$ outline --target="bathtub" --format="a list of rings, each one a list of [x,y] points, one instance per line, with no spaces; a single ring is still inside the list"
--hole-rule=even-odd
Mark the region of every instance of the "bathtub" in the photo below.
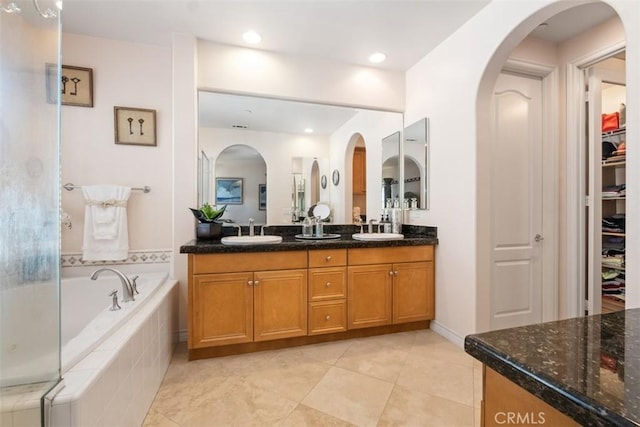
[[[63,384],[48,395],[47,400],[51,402],[50,409],[44,409],[51,426],[137,426],[141,425],[169,364],[177,338],[177,323],[178,289],[177,282],[168,278],[164,273],[140,275],[137,281],[139,294],[135,295],[135,301],[122,303],[122,283],[114,273],[105,271],[95,281],[85,278],[63,279],[61,283],[61,342],[61,369]],[[122,310],[110,311],[111,301],[110,292],[117,289]]]

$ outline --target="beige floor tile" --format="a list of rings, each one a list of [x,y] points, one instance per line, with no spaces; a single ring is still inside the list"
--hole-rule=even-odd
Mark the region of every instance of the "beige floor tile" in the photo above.
[[[452,400],[469,406],[473,406],[473,368],[452,363],[449,363],[447,359],[436,360],[417,358],[412,359],[409,357],[395,384],[414,390]]]
[[[297,347],[281,350],[282,353],[296,353],[314,360],[332,365],[342,356],[349,347],[353,344],[354,340],[342,340],[338,341]]]
[[[177,347],[166,375],[144,423],[144,427],[241,426],[376,426],[470,426],[479,423],[479,404],[481,396],[481,365],[465,354],[463,350],[431,331],[423,330],[277,350],[189,362],[185,343]]]
[[[277,425],[281,427],[332,427],[352,427],[352,424],[329,415],[305,405],[299,404],[295,409],[283,422]]]
[[[142,427],[180,427],[180,426],[165,416],[151,408],[147,414],[143,423]]]
[[[375,426],[391,392],[394,384],[336,367],[332,367],[318,384],[306,397],[302,402],[303,404],[358,426]]]
[[[278,393],[289,399],[293,400],[297,402],[301,401],[309,392],[321,379],[329,369],[331,365],[311,359],[298,352],[290,352],[286,351],[280,353],[263,364],[257,369],[247,375],[245,379],[249,385],[260,388],[267,391]]]
[[[378,426],[423,426],[452,427],[473,427],[473,408],[450,400],[408,389],[396,385],[383,412]]]
[[[297,403],[278,394],[260,389],[249,384],[242,377],[231,377],[215,388],[207,391],[197,400],[170,418],[183,427],[192,426],[209,426],[222,425],[253,426],[268,425],[280,422],[286,418],[296,407]]]
[[[411,348],[410,345],[399,346],[387,345],[380,345],[380,341],[376,340],[362,340],[352,344],[342,357],[336,362],[335,366],[357,372],[390,382],[395,382],[400,372],[404,366],[408,354]]]
[[[357,341],[372,343],[379,346],[388,346],[392,347],[408,349],[414,345],[416,337],[417,331],[411,331],[409,332],[405,332],[390,334],[369,337],[356,340]]]
[[[464,350],[449,342],[444,342],[429,344],[417,344],[413,346],[410,352],[409,359],[421,358],[436,361],[446,360],[449,363],[456,364],[469,367],[473,367],[473,358],[467,354]]]

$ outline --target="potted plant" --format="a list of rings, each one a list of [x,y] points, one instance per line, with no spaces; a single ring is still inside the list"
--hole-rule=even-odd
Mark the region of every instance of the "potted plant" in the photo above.
[[[189,208],[195,217],[199,222],[196,228],[196,236],[198,239],[211,240],[221,237],[222,233],[222,221],[220,219],[226,209],[226,205],[220,209],[216,209],[206,202],[200,209],[195,209]]]

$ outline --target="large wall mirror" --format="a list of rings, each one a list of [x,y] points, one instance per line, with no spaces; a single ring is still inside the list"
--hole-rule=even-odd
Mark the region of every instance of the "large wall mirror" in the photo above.
[[[409,208],[416,209],[429,209],[429,125],[428,118],[423,118],[408,126],[404,130],[404,135],[403,150],[405,162],[404,163],[404,197],[408,200]]]
[[[245,224],[251,214],[257,223],[282,224],[295,222],[317,203],[327,204],[331,209],[331,217],[349,223],[351,216],[346,194],[350,185],[345,179],[350,176],[351,152],[348,148],[350,138],[356,131],[366,136],[367,150],[372,150],[372,155],[366,158],[380,159],[368,167],[379,171],[382,166],[381,154],[383,136],[388,135],[390,128],[402,129],[402,114],[339,106],[325,105],[234,94],[199,91],[199,121],[198,202],[203,203],[220,204],[216,194],[225,179],[242,179],[242,197],[238,204],[229,204],[225,218]],[[331,174],[333,170],[339,170],[341,175],[340,185],[332,185]],[[370,191],[380,192],[380,185],[377,180],[368,184]],[[264,169],[257,166],[260,161],[264,164]]]

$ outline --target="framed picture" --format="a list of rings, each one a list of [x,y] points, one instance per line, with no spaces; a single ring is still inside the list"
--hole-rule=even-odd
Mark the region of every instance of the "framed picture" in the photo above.
[[[216,178],[216,205],[220,204],[224,205],[229,204],[243,204],[243,178]],[[266,190],[265,192],[265,198],[266,196]]]
[[[266,184],[260,184],[258,185],[259,189],[258,191],[259,205],[259,210],[266,210],[266,201],[267,195],[266,188]]]
[[[93,107],[93,70],[89,68],[65,65],[61,65],[61,104],[64,105],[88,107]]]
[[[115,143],[129,145],[156,146],[156,110],[114,106],[114,113]]]

